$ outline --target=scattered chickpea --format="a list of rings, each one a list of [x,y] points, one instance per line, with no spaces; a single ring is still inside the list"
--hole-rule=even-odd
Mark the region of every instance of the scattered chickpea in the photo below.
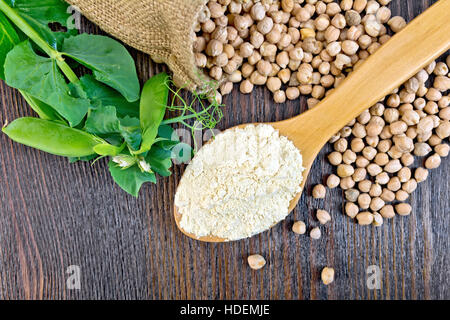
[[[319,228],[318,227],[314,227],[316,228],[311,229],[310,233],[310,237],[313,239],[320,239],[321,235],[321,232]]]
[[[331,283],[335,280],[334,279],[335,272],[333,268],[326,267],[322,270],[321,275],[322,282],[326,285],[332,284]]]
[[[306,232],[306,226],[304,222],[302,221],[297,221],[293,224],[292,229],[292,230],[294,233],[302,235],[303,234]]]
[[[325,198],[326,192],[326,188],[321,184],[319,184],[315,186],[312,191],[312,196],[317,199],[321,199]]]
[[[330,221],[331,221],[331,216],[327,211],[319,209],[320,210],[317,210],[316,216],[318,220],[321,224],[325,224]]]
[[[250,255],[247,259],[249,266],[254,270],[258,270],[264,267],[266,263],[266,260],[262,256],[258,254],[253,254],[255,255]]]
[[[340,178],[337,176],[333,174],[331,174],[327,179],[327,187],[331,189],[332,188],[336,188],[340,183]]]

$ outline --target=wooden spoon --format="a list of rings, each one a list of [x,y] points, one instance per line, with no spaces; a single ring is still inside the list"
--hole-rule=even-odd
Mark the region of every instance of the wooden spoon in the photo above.
[[[401,31],[381,47],[353,72],[349,76],[335,91],[313,108],[302,114],[293,118],[279,122],[269,123],[283,135],[289,138],[301,152],[303,159],[303,165],[306,169],[303,174],[302,191],[312,165],[316,157],[322,148],[332,136],[362,112],[376,103],[413,76],[421,69],[430,63],[450,48],[450,23],[447,16],[450,11],[450,0],[440,0],[410,23]],[[213,236],[198,237],[183,230],[179,225],[181,217],[175,205],[174,212],[175,220],[179,229],[188,236],[197,240],[209,242],[223,242],[228,240]],[[301,195],[301,191],[290,203],[289,212],[295,208]],[[245,124],[237,127],[245,127]]]

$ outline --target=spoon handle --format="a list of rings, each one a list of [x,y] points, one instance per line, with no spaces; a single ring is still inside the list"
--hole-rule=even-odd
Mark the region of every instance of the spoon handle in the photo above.
[[[313,108],[300,116],[287,120],[291,132],[290,136],[298,138],[300,143],[309,140],[314,141],[317,148],[314,152],[319,152],[325,143],[338,131],[362,112],[376,103],[417,73],[422,68],[438,57],[450,48],[450,0],[440,0],[410,23],[402,30],[381,47],[353,72],[349,76],[334,92]],[[316,124],[313,130],[302,130],[299,125],[306,122]]]

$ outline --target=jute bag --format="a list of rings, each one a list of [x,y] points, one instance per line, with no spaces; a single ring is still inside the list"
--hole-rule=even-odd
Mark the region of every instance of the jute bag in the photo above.
[[[194,28],[198,15],[208,0],[66,0],[71,4],[77,6],[83,15],[96,24],[103,30],[127,44],[150,55],[153,60],[158,63],[166,63],[173,72],[173,80],[178,87],[185,87],[189,89],[206,90],[205,85],[209,80],[195,65],[193,52]]]

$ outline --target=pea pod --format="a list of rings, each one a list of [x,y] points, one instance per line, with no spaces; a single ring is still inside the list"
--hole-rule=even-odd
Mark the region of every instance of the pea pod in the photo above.
[[[133,153],[136,154],[141,154],[149,151],[154,143],[158,133],[158,129],[164,117],[166,110],[169,90],[167,84],[169,77],[166,73],[161,73],[152,77],[146,82],[142,91],[140,105],[140,114],[141,128],[143,133],[141,149]]]
[[[19,143],[56,155],[70,157],[83,157],[95,154],[94,147],[100,144],[106,144],[105,141],[95,136],[79,130],[51,121],[36,118],[24,117],[14,121],[1,130],[13,140]]]

